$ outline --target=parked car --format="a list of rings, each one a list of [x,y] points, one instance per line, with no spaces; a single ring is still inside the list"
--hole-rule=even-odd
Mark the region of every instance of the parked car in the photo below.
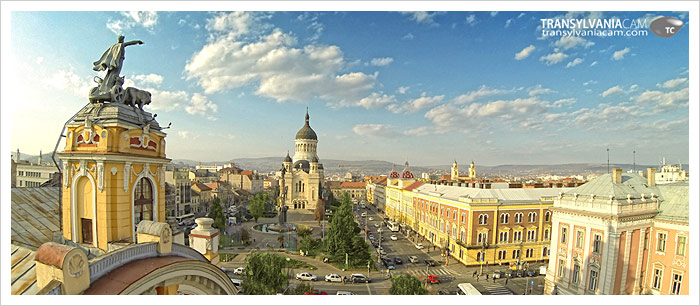
[[[384,258],[383,261],[386,264],[393,264],[393,262],[391,258]]]
[[[372,243],[373,247],[377,248],[379,245],[376,241],[372,241]]]
[[[375,227],[379,228],[381,225],[380,223],[376,223],[375,225],[374,223]]]
[[[427,265],[433,267],[431,266],[436,266],[437,264],[437,262],[431,259],[425,259],[424,261]]]
[[[337,294],[335,295],[354,295],[354,293],[347,291],[337,291]]]
[[[517,277],[524,277],[526,275],[524,270],[517,270],[516,273]]]
[[[395,257],[394,259],[394,263],[398,264],[402,264],[403,262],[401,258],[399,257]]]
[[[387,255],[386,251],[383,250],[379,248],[377,249],[377,253],[383,255],[381,256],[385,256]]]
[[[245,271],[245,268],[243,267],[239,267],[237,268],[232,272],[236,275],[243,275]]]
[[[394,241],[398,240],[398,237],[395,235],[391,235],[390,238],[393,242]]]
[[[328,282],[342,282],[344,278],[337,274],[330,274],[325,276],[325,281]]]
[[[495,271],[492,276],[493,276],[494,279],[498,279],[506,277],[505,276],[505,272],[501,271]]]
[[[361,215],[361,217],[366,217],[367,215],[367,213],[366,212],[362,212]],[[371,222],[371,217],[370,220]]]
[[[368,219],[369,221],[373,221],[375,219],[373,217],[369,217]]]
[[[242,285],[243,281],[239,279],[235,279],[231,278],[230,279],[234,285],[238,288],[242,287]]]
[[[371,281],[371,279],[366,277],[362,274],[352,274],[351,277],[351,281],[354,283],[370,283]]]
[[[448,291],[444,290],[438,290],[438,295],[451,295]]]
[[[306,295],[327,295],[327,292],[323,291],[320,291],[316,289],[315,290],[308,292],[303,293]]]
[[[505,277],[511,278],[516,277],[516,274],[514,270],[513,270],[510,269],[505,272]]]
[[[307,272],[301,272],[296,274],[296,279],[299,280],[304,280],[315,281],[317,280],[317,276],[314,275]]]
[[[427,281],[431,284],[437,284],[441,282],[437,276],[438,275],[428,275],[427,277]]]
[[[532,277],[537,276],[537,272],[533,270],[528,270],[527,269],[526,274],[528,277]]]
[[[424,246],[420,243],[418,243],[414,246],[418,249],[422,249],[423,247]]]
[[[417,263],[418,261],[418,257],[416,256],[409,256],[408,258],[411,263]]]
[[[384,261],[384,266],[389,270],[395,270],[395,266],[392,264],[385,262]]]

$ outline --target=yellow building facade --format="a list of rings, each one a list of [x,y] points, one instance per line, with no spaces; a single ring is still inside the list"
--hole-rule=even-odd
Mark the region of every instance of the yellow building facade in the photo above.
[[[569,189],[564,188],[510,189],[485,189],[457,186],[425,184],[411,190],[413,210],[412,225],[416,234],[423,237],[421,241],[427,246],[431,244],[437,247],[454,259],[466,265],[503,264],[549,260],[549,246],[552,235],[550,209],[558,193]]]
[[[62,220],[64,238],[81,244],[108,250],[110,243],[117,242],[123,243],[136,241],[136,227],[141,220],[165,222],[165,166],[170,160],[165,157],[165,136],[157,122],[148,113],[120,103],[91,103],[80,111],[66,126],[65,150],[57,154],[62,162],[63,173]]]

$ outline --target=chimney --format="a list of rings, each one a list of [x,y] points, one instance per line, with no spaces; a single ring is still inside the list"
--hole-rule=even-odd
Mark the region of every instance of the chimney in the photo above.
[[[656,169],[654,168],[647,168],[647,177],[648,185],[651,186],[655,186],[655,179]]]
[[[38,165],[41,165],[42,163],[42,152],[40,149],[38,160]]]
[[[613,168],[612,172],[613,180],[614,183],[621,183],[622,181],[622,169],[620,168]]]

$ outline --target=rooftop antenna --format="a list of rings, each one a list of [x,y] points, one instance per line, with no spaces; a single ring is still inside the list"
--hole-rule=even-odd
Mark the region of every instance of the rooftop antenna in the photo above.
[[[609,148],[606,148],[607,154],[607,172],[610,173],[610,169],[609,156]]]
[[[636,150],[633,150],[633,172],[637,173],[636,172]]]

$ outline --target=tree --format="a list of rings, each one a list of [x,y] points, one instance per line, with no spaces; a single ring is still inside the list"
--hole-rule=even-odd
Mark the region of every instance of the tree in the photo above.
[[[215,227],[221,230],[225,228],[225,213],[224,213],[220,203],[220,199],[218,197],[213,200],[212,205],[212,210],[210,214],[210,219],[211,217],[214,221],[214,227]]]
[[[274,295],[288,284],[288,280],[285,271],[286,259],[282,256],[277,254],[267,253],[256,253],[248,258],[245,269],[246,280],[243,284],[244,292],[249,295]]]
[[[297,234],[298,236],[303,238],[312,234],[312,230],[311,228],[301,224],[299,224],[297,228]]]
[[[279,243],[280,241],[280,247],[283,247],[284,245],[284,239],[285,241],[284,235],[280,234],[280,236],[279,234],[277,239]]]
[[[369,250],[366,243],[363,240],[360,244],[356,239],[356,234],[359,229],[353,218],[352,203],[348,194],[344,193],[339,207],[334,214],[329,224],[328,231],[326,238],[326,248],[333,262],[344,262],[346,254],[351,255],[358,255],[362,253],[367,253],[366,258],[369,258]],[[365,254],[361,256],[365,259]]]
[[[412,276],[408,275],[396,275],[391,278],[392,285],[389,291],[390,295],[423,295],[427,294],[427,290],[422,284],[420,280]]]
[[[313,291],[313,287],[308,283],[300,283],[292,289],[288,289],[285,293],[285,295],[303,295],[307,292],[311,292]]]
[[[322,204],[316,206],[314,213],[314,216],[315,220],[319,222],[319,226],[320,224],[320,223],[323,219],[325,211],[325,209],[323,203],[324,202],[321,202]]]
[[[246,229],[242,228],[241,229],[241,240],[242,242],[247,244],[250,239],[250,235],[248,231]]]
[[[270,196],[266,193],[259,193],[255,195],[249,202],[249,208],[250,214],[254,217],[256,224],[260,217],[262,217],[265,211],[265,206]]]

